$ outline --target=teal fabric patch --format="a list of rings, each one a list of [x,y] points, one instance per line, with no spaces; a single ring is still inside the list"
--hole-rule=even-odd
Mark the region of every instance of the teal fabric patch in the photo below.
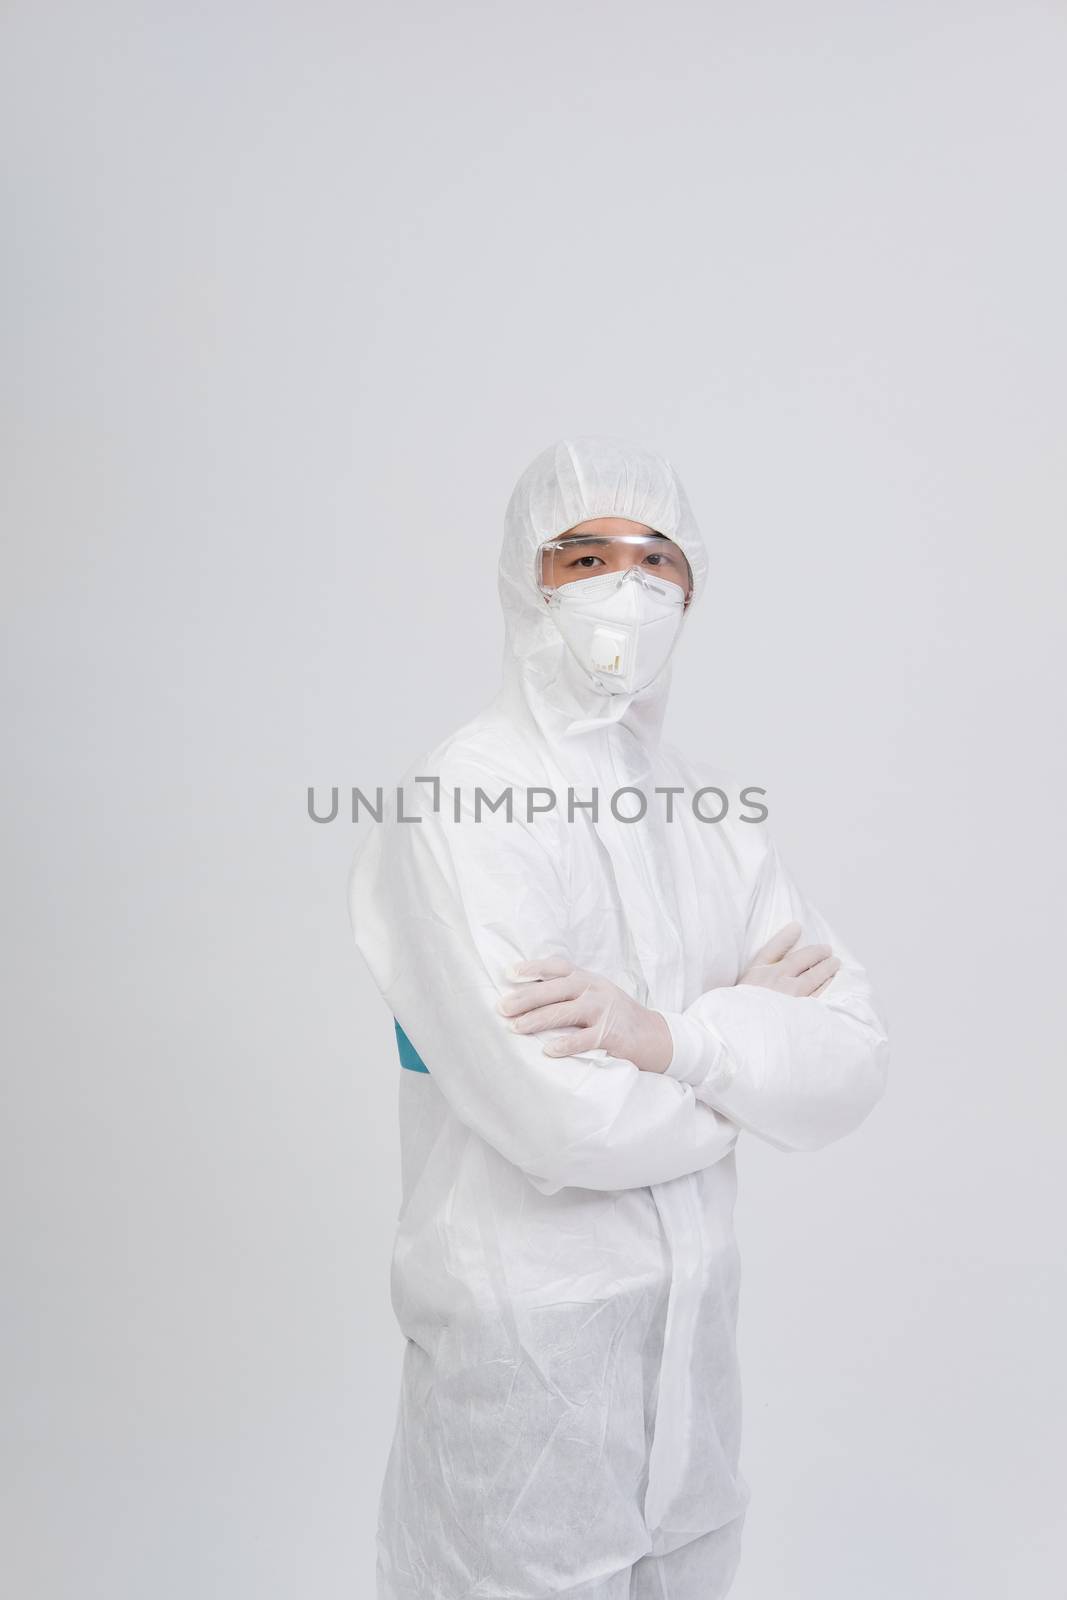
[[[416,1071],[425,1072],[429,1071],[401,1026],[394,1018],[394,1023],[400,1060],[402,1067]]]

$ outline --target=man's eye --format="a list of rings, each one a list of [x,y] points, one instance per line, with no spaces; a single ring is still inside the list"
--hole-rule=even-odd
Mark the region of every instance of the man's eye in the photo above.
[[[576,559],[575,565],[584,566],[589,566],[595,564],[600,558],[593,555],[586,555]]]

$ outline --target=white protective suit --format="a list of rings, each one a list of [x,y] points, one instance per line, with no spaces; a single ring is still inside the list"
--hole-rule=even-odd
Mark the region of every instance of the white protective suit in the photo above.
[[[740,1129],[787,1151],[812,1151],[855,1130],[883,1092],[888,1042],[863,971],[788,878],[763,822],[742,821],[736,788],[719,773],[695,767],[660,740],[671,662],[643,692],[602,694],[565,646],[537,582],[538,545],[591,517],[628,517],[671,537],[689,557],[697,606],[706,576],[705,551],[682,485],[667,459],[607,437],[576,437],[548,447],[522,474],[508,504],[498,582],[506,623],[504,687],[491,705],[412,767],[404,780],[404,816],[369,825],[349,881],[355,942],[424,1070],[399,1070],[402,1194],[392,1266],[392,1303],[406,1341],[398,1418],[381,1497],[378,1533],[378,1600],[718,1600],[733,1579],[749,1488],[739,1468],[741,1406],[735,1339],[740,1266],[732,1226]],[[663,1075],[596,1051],[570,1059],[545,1056],[545,1037],[516,1035],[496,1008],[514,963],[556,953],[607,978],[667,1018],[675,1051]],[[830,943],[844,964],[823,994],[808,999],[736,982],[758,949],[790,920],[801,923],[804,943]],[[689,797],[708,784],[724,789],[732,808],[720,823],[698,820]],[[649,797],[642,821],[617,821],[609,797],[629,785]],[[515,806],[475,815],[476,789],[494,801],[511,785]],[[559,804],[526,820],[529,789],[553,791]],[[597,787],[600,813],[567,812],[568,787],[584,799]],[[656,786],[677,788],[672,822]]]

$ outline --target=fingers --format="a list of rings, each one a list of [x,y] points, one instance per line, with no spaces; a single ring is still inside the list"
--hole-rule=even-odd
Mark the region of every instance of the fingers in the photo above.
[[[497,1002],[497,1009],[504,1016],[514,1017],[558,1001],[576,999],[584,987],[583,977],[575,969],[565,976],[556,978],[547,978],[537,982],[531,982],[516,990],[506,991]]]
[[[512,1030],[521,1034],[541,1033],[557,1027],[577,1027],[589,1024],[591,1019],[586,1008],[577,1000],[568,1000],[560,1003],[540,1007],[516,1018],[510,1024]]]
[[[781,965],[782,971],[791,977],[798,977],[821,962],[832,956],[832,948],[827,945],[813,945],[791,952],[783,958]]]
[[[753,957],[748,966],[768,964],[779,960],[794,946],[801,935],[801,925],[794,921],[787,924],[774,935]]]
[[[596,1027],[576,1028],[571,1034],[550,1040],[543,1048],[543,1054],[556,1057],[561,1057],[577,1055],[589,1050],[603,1048],[600,1036],[600,1030]]]
[[[809,968],[794,980],[796,987],[794,992],[801,996],[812,997],[825,988],[840,969],[841,960],[831,954]]]
[[[568,958],[560,956],[552,956],[528,961],[521,961],[515,964],[506,975],[510,979],[525,980],[559,978],[564,977],[574,970],[573,964]]]

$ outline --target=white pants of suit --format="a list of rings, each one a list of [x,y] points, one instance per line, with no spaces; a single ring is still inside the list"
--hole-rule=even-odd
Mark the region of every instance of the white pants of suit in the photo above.
[[[630,1567],[594,1584],[566,1591],[558,1600],[723,1600],[730,1590],[740,1562],[742,1530],[745,1518],[743,1514],[733,1521],[700,1537],[664,1556],[646,1556]]]

